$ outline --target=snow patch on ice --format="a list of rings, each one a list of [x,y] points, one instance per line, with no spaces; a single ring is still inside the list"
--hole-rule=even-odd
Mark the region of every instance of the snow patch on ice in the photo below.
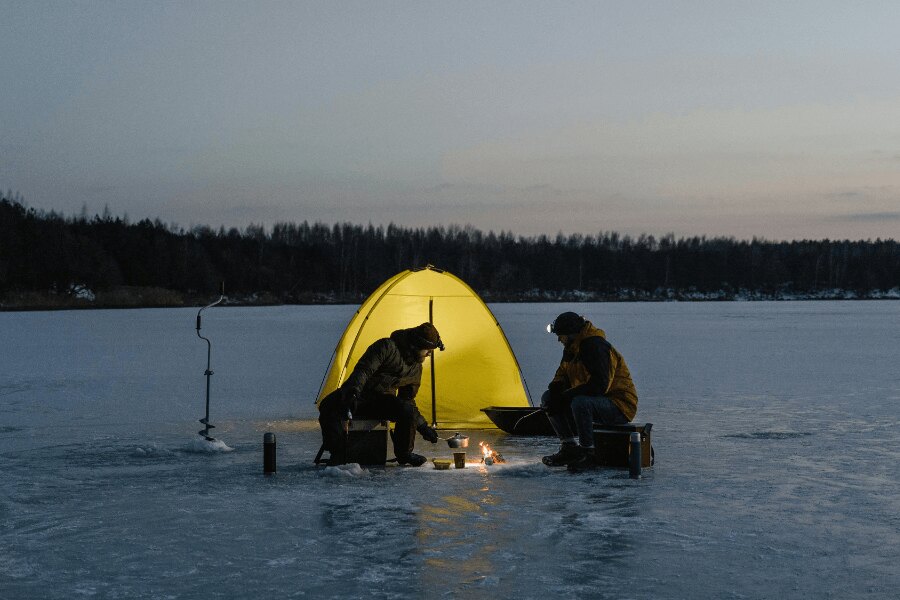
[[[219,440],[194,439],[183,447],[183,451],[190,453],[211,454],[223,452],[229,452],[234,449],[226,445],[223,441]]]
[[[131,454],[134,457],[140,458],[149,457],[171,456],[173,452],[156,444],[152,444],[142,447],[141,446],[135,447]]]
[[[343,465],[326,467],[323,472],[323,476],[341,478],[366,476],[370,473],[361,467],[357,462]]]

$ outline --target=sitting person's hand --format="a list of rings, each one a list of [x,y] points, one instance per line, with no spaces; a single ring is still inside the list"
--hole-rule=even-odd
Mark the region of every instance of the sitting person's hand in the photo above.
[[[439,438],[436,430],[432,428],[426,424],[423,424],[417,427],[417,431],[421,434],[424,439],[432,443],[436,443]]]

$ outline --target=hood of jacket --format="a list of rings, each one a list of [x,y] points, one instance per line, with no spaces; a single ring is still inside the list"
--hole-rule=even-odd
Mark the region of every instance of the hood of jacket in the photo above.
[[[392,332],[389,337],[396,345],[404,362],[408,364],[417,363],[417,352],[416,350],[410,341],[410,329],[400,329]]]

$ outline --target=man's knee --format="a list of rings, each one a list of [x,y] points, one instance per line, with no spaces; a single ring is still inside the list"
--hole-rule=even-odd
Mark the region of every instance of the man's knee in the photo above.
[[[327,395],[323,398],[319,404],[320,415],[329,416],[338,412],[340,407],[341,394],[339,389]]]
[[[343,419],[343,415],[333,406],[320,406],[319,423],[323,426],[328,426],[336,423],[340,423]]]
[[[572,399],[571,406],[572,412],[575,414],[593,414],[593,398],[588,396],[577,396]]]
[[[546,413],[551,416],[560,414],[565,410],[567,403],[561,394],[552,392],[549,390],[543,393],[541,397],[541,406]]]
[[[542,393],[540,403],[542,408],[546,409],[551,402],[551,394],[549,390]]]

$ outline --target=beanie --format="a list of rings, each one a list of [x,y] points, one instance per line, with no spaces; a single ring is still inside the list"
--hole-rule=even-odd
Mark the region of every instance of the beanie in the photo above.
[[[581,316],[573,312],[563,312],[548,326],[548,332],[558,335],[572,335],[580,332],[585,323],[585,319]]]
[[[432,323],[426,322],[416,327],[409,329],[411,343],[418,348],[423,349],[437,349],[444,350],[444,345],[437,330]]]

